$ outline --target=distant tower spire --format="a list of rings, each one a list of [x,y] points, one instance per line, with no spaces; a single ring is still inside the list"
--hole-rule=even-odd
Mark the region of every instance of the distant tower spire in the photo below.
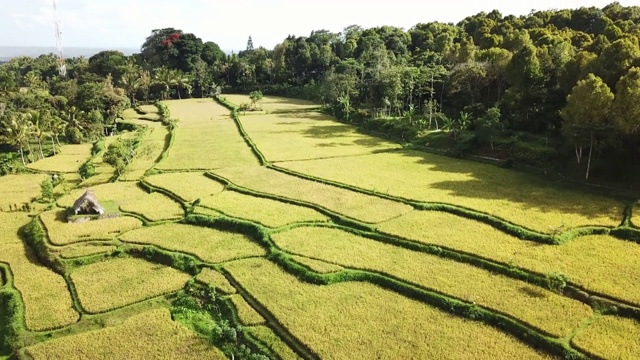
[[[62,35],[59,16],[58,18],[57,2],[56,0],[52,0],[53,4],[54,16],[54,24],[56,41],[56,45],[58,53],[58,68],[60,76],[66,76],[66,67],[63,55],[62,40]]]
[[[246,51],[250,51],[254,49],[253,41],[251,36],[250,35],[247,42]]]

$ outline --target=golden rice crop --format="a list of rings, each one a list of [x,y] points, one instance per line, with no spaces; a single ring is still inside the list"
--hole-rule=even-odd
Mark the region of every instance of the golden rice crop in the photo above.
[[[0,213],[0,261],[8,264],[13,274],[14,285],[20,292],[25,305],[25,317],[27,329],[37,331],[56,328],[74,323],[79,319],[79,315],[73,308],[72,300],[64,279],[60,276],[41,264],[30,247],[26,246],[18,235],[18,229],[26,224],[30,219],[25,213],[14,213],[10,214]]]
[[[498,330],[480,323],[456,317],[400,295],[367,283],[341,283],[328,286],[321,286],[302,283],[295,277],[285,273],[277,266],[264,259],[249,259],[224,265],[226,269],[295,336],[312,349],[322,358],[374,359],[378,358],[467,359],[512,358],[522,359],[546,357]]]
[[[120,180],[127,181],[133,181],[142,178],[147,170],[151,169],[164,151],[168,129],[161,124],[142,120],[139,121],[144,121],[145,133],[143,140],[136,150],[137,154],[133,161],[126,167],[124,174],[120,175]]]
[[[146,194],[138,199],[119,204],[122,211],[124,211],[142,215],[152,221],[156,221],[178,219],[184,217],[184,211],[180,205],[163,194],[156,192],[150,194]]]
[[[169,310],[165,308],[161,308],[134,315],[120,324],[89,332],[69,336],[30,346],[25,349],[26,353],[35,359],[184,359],[188,358],[197,359],[227,359],[221,351],[179,323],[172,321]]]
[[[640,324],[637,320],[612,316],[601,316],[585,330],[579,333],[573,338],[572,343],[576,346],[602,358],[609,359],[637,359],[640,352]]]
[[[274,234],[273,238],[277,245],[285,250],[305,256],[311,256],[348,267],[383,272],[446,294],[493,309],[524,321],[559,337],[563,337],[570,333],[592,314],[591,308],[585,304],[523,282],[502,276],[465,264],[456,262],[374,241],[335,229],[313,227],[315,228],[298,228],[282,233]]]
[[[251,307],[241,295],[233,295],[228,298],[230,298],[236,310],[241,323],[246,326],[264,324],[265,320],[255,309]]]
[[[262,113],[266,112],[295,111],[309,110],[319,108],[319,105],[309,101],[297,99],[286,98],[271,96],[264,96],[258,103],[258,107],[263,109]],[[243,104],[250,104],[251,101],[248,95],[240,94],[225,94],[221,96],[237,106]],[[246,112],[246,114],[251,114],[254,112]]]
[[[111,253],[116,247],[112,244],[88,243],[86,244],[82,244],[66,247],[59,252],[61,257],[67,259],[89,256],[93,255]]]
[[[278,227],[297,222],[310,221],[328,221],[329,218],[312,209],[285,203],[279,201],[246,195],[231,191],[224,191],[222,193],[202,199],[200,205],[220,211],[228,215],[257,222],[269,227]]]
[[[80,145],[65,145],[60,148],[58,154],[35,162],[27,166],[28,168],[41,171],[64,173],[72,173],[77,172],[80,167],[91,157],[91,152],[92,144],[82,144]]]
[[[15,210],[16,208],[20,209],[24,204],[29,203],[34,199],[39,196],[41,192],[40,185],[48,176],[43,174],[25,174],[15,175],[11,174],[0,177],[0,187],[2,194],[0,197],[0,212],[5,211]]]
[[[140,108],[143,111],[149,114],[150,113],[157,114],[158,112],[158,108],[154,105],[141,105]]]
[[[299,360],[301,358],[268,327],[266,326],[253,326],[244,328],[244,330],[265,345],[279,357],[284,360]]]
[[[174,219],[183,217],[184,213],[180,204],[159,193],[154,193],[150,194],[143,190],[137,183],[129,182],[117,182],[98,185],[90,188],[96,195],[99,202],[104,201],[112,201],[119,205],[121,210],[139,214],[153,221],[158,220]],[[80,188],[71,192],[58,200],[58,205],[62,207],[71,207],[75,201],[88,189],[86,188]]]
[[[278,164],[285,168],[383,193],[422,201],[448,203],[488,213],[526,227],[543,232],[549,232],[562,227],[569,228],[587,225],[599,225],[616,226],[621,223],[625,204],[616,200],[554,185],[529,175],[491,165],[414,151],[399,152]]]
[[[160,162],[156,168],[160,169],[215,169],[224,167],[258,165],[258,161],[242,138],[235,124],[229,115],[229,111],[210,99],[190,99],[178,101],[167,101],[172,117],[179,120],[174,142],[169,151],[168,158]]]
[[[80,302],[84,308],[91,313],[103,312],[147,299],[176,291],[183,287],[190,278],[189,275],[163,265],[154,264],[141,259],[131,258],[118,258],[92,264],[78,268],[71,273],[71,278],[76,288]]]
[[[627,290],[636,287],[640,280],[640,269],[637,265],[640,261],[640,246],[631,242],[617,239],[609,236],[590,236],[578,238],[562,245],[547,245],[521,240],[503,233],[485,224],[444,213],[415,211],[404,216],[379,225],[379,229],[384,232],[412,239],[421,242],[448,247],[531,270],[543,274],[560,273],[568,276],[570,280],[588,289],[623,299],[640,305],[640,292]]]
[[[199,198],[201,198],[222,192],[225,187],[218,182],[208,178],[203,173],[191,172],[185,173],[167,173],[146,177],[145,180],[153,186],[167,190],[178,196],[183,200],[190,203]]]
[[[22,244],[22,241],[18,235],[18,229],[23,226],[30,220],[26,212],[16,212],[8,213],[0,212],[0,245],[18,244]]]
[[[269,161],[274,162],[324,158],[370,154],[377,151],[400,148],[400,145],[389,141],[359,133],[356,127],[338,122],[331,116],[315,112],[307,113],[275,114],[251,116],[241,116],[240,120],[244,128],[253,141]]]
[[[312,181],[302,179],[262,167],[246,167],[242,168],[231,168],[216,170],[216,173],[230,180],[235,184],[262,192],[279,195],[291,199],[297,199],[320,205],[335,212],[366,222],[375,223],[390,219],[411,211],[411,207],[400,203],[339,188]]]
[[[68,223],[66,219],[66,210],[53,210],[45,213],[40,216],[47,230],[51,242],[56,245],[65,245],[73,243],[84,242],[95,240],[111,240],[123,233],[141,227],[143,222],[135,218],[127,216],[123,216],[115,218],[96,220],[80,223]]]
[[[245,257],[265,255],[265,250],[242,234],[226,232],[213,229],[188,225],[171,223],[157,226],[145,227],[125,234],[121,237],[122,241],[139,244],[148,244],[157,246],[161,248],[192,254],[205,261],[213,263],[222,262]]]
[[[302,256],[292,255],[291,258],[295,261],[301,264],[306,266],[312,270],[319,273],[324,274],[338,272],[343,270],[343,267],[335,264],[328,263],[323,261],[310,258]]]
[[[232,294],[236,293],[236,290],[222,274],[212,269],[208,268],[205,268],[197,275],[196,279],[199,281],[214,287],[216,291],[220,291],[226,294]]]

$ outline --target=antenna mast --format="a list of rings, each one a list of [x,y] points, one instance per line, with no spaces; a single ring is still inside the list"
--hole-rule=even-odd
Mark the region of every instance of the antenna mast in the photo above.
[[[62,48],[62,34],[60,24],[60,20],[58,15],[57,2],[56,0],[52,0],[53,4],[54,16],[54,22],[56,41],[56,45],[58,53],[58,65],[59,73],[62,77],[66,76],[66,67],[63,55]]]

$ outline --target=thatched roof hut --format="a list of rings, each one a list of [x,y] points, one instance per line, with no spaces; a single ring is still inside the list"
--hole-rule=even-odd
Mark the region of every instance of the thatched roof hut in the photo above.
[[[96,214],[103,215],[105,212],[104,208],[100,205],[95,194],[92,190],[88,190],[78,199],[77,199],[73,206],[73,210],[76,215],[81,214]]]

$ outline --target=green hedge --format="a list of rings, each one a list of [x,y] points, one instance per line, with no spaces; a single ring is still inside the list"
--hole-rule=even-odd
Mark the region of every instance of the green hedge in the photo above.
[[[0,357],[13,355],[19,346],[19,336],[24,330],[22,323],[24,317],[23,310],[23,306],[18,292],[11,289],[0,290]]]
[[[40,261],[43,264],[60,274],[64,275],[66,271],[63,263],[55,256],[50,253],[47,245],[46,232],[38,217],[34,217],[29,223],[20,229],[20,234],[28,245],[32,248],[36,256]]]

